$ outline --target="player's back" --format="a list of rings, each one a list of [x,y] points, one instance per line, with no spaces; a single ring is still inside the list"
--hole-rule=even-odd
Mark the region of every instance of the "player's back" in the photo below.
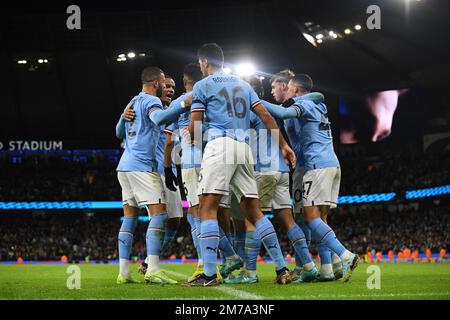
[[[332,134],[331,129],[331,124],[328,118],[328,111],[326,106],[323,102],[317,104],[311,100],[305,100],[300,97],[296,97],[294,105],[298,102],[301,114],[298,120],[299,122],[297,135],[295,138],[300,145],[300,149],[302,154],[305,167],[312,169],[331,167],[340,167],[339,162],[334,151]]]
[[[222,71],[219,71],[198,82],[194,85],[193,103],[192,110],[204,110],[205,114],[205,122],[208,132],[208,141],[218,137],[222,137],[227,136],[239,141],[245,141],[245,133],[250,127],[250,116],[251,110],[259,101],[259,99],[254,91],[248,83],[234,75],[227,74]]]
[[[266,171],[289,172],[289,168],[284,161],[281,150],[280,149],[278,136],[272,135],[271,131],[267,129],[263,122],[253,111],[251,114],[251,128],[256,131],[254,132],[255,136],[251,136],[251,144],[253,155],[256,160],[255,171]]]
[[[160,135],[161,127],[156,125],[150,120],[149,115],[153,110],[163,108],[160,99],[143,92],[133,98],[129,103],[135,112],[135,117],[133,121],[125,123],[125,149],[120,160],[117,171],[157,171],[156,160],[156,148]]]

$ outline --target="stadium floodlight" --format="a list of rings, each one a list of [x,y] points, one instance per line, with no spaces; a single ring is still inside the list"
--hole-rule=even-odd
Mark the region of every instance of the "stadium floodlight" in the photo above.
[[[329,36],[333,37],[332,36],[336,33],[335,32],[331,30],[330,32],[329,30]]]
[[[127,55],[128,59],[129,57],[130,59],[135,57],[137,55],[133,52],[129,52]]]
[[[27,62],[27,60],[18,60],[17,63],[20,64],[26,64]]]
[[[120,54],[119,53],[118,58],[125,58],[125,54]]]
[[[324,41],[322,39],[318,39],[317,42],[319,44],[320,44]]]
[[[317,44],[315,38],[309,34],[305,33],[302,33],[303,37],[312,45],[315,47],[317,47]]]
[[[45,58],[43,62],[45,63],[48,63],[48,60],[46,59]]]
[[[44,59],[38,59],[38,63],[40,64],[44,63]]]
[[[351,34],[351,30],[347,28],[347,29],[344,30],[344,33],[347,35]]]
[[[224,73],[229,74],[232,72],[231,68],[227,67],[226,67],[223,69]]]
[[[316,37],[315,35],[316,39],[320,40],[323,39],[324,35],[323,37],[323,34],[319,33],[321,34],[317,34]]]
[[[362,29],[361,25],[357,24],[359,25],[355,25],[355,30],[360,31]]]
[[[139,53],[140,58],[141,57],[145,57],[147,55],[144,53]]]
[[[236,68],[236,73],[240,76],[246,76],[253,75],[255,72],[255,68],[253,64],[249,63],[240,63],[242,64],[238,64]]]

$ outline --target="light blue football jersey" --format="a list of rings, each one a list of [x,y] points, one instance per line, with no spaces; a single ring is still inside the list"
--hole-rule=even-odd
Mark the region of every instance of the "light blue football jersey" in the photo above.
[[[166,126],[160,126],[161,130],[160,137],[157,144],[156,154],[157,170],[160,175],[165,176],[164,167],[164,163],[165,143],[167,135],[167,133],[172,133],[171,127],[173,123]],[[172,171],[176,176],[177,170],[175,165],[172,161]],[[172,106],[173,101],[169,106],[168,108],[172,107]],[[187,113],[182,114],[181,116],[182,116],[189,113],[185,112]],[[176,141],[174,141],[175,145]],[[162,108],[166,109],[165,107]]]
[[[135,112],[135,119],[131,122],[125,122],[125,149],[118,164],[117,171],[134,171],[151,172],[157,170],[156,155],[156,149],[160,136],[161,128],[153,123],[149,117],[153,111],[163,109],[162,104],[160,99],[147,93],[141,92],[130,101],[129,105],[132,105]]]
[[[252,135],[251,142],[251,146],[254,158],[256,171],[266,171],[289,172],[289,168],[283,158],[278,139],[276,141],[272,141],[271,132],[266,127],[259,117],[254,113],[252,111],[251,118],[251,128],[255,130],[256,137]]]
[[[190,139],[185,137],[184,131],[189,125],[191,117],[190,116],[190,111],[180,115],[177,121],[171,124],[166,130],[172,133],[175,138],[175,136],[179,137],[180,144],[182,153],[181,160],[181,165],[182,169],[186,169],[193,168],[201,166],[202,156],[202,149],[192,144],[191,143]],[[184,93],[178,98],[174,100],[171,104],[180,104],[187,96],[192,95],[192,91],[188,93]]]
[[[205,124],[208,142],[218,137],[229,137],[238,141],[244,141],[248,140],[247,132],[250,128],[250,119],[251,111],[260,101],[256,93],[248,83],[234,75],[227,74],[222,71],[218,71],[196,83],[193,89],[193,100],[191,112],[204,112]]]
[[[301,164],[308,169],[315,169],[331,167],[340,167],[338,159],[334,151],[332,134],[331,129],[331,124],[328,118],[327,106],[323,103],[316,104],[311,100],[300,97],[294,97],[295,102],[291,107],[297,111],[297,118],[285,120],[285,128],[297,157],[302,156]]]

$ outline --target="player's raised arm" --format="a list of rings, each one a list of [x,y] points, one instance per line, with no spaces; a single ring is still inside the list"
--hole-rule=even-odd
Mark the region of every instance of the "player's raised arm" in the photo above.
[[[125,138],[125,119],[124,121],[122,114],[119,120],[116,125],[116,137],[121,140]]]
[[[264,107],[268,110],[271,115],[275,117],[283,120],[292,118],[301,117],[301,107],[302,101],[294,101],[293,99],[289,99],[281,105],[273,104],[269,102],[262,100]],[[324,94],[317,92],[313,92],[302,96],[302,100],[310,100],[316,103],[320,103],[324,101]]]
[[[117,124],[116,125],[116,137],[121,140],[125,138],[126,134],[125,127],[125,121],[133,121],[135,117],[135,112],[133,109],[134,101],[126,107]]]
[[[265,108],[262,103],[257,103],[253,108],[253,112],[255,112],[264,124],[268,130],[279,130],[275,120]],[[283,135],[279,134],[279,141],[281,150],[284,158],[287,164],[294,168],[296,164],[296,157],[294,152],[289,146],[283,136]]]
[[[149,114],[150,120],[158,126],[170,123],[178,119],[179,115],[187,111],[188,109],[184,103],[180,103],[175,101],[170,104],[170,105],[167,109],[157,108],[153,109],[153,107],[150,109]]]

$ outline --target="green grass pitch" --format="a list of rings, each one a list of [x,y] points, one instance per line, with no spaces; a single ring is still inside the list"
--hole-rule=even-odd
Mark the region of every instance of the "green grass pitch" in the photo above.
[[[66,284],[70,274],[66,273],[68,265],[0,265],[0,299],[173,299],[177,300],[188,299],[277,299],[290,300],[299,299],[303,300],[362,299],[450,299],[450,264],[380,264],[381,276],[381,289],[367,289],[367,280],[370,275],[367,271],[369,264],[360,264],[354,273],[350,282],[344,284],[339,281],[322,283],[291,284],[282,286],[274,284],[274,264],[259,263],[258,268],[260,283],[249,285],[222,285],[217,287],[203,288],[184,288],[179,285],[169,285],[165,286],[141,283],[135,284],[117,285],[115,281],[118,273],[118,265],[88,265],[84,264],[80,265],[80,278],[81,288],[77,290],[69,290]],[[166,264],[162,267],[182,281],[193,272],[195,264]],[[143,277],[137,273],[138,264],[132,264],[133,276],[143,282]]]

